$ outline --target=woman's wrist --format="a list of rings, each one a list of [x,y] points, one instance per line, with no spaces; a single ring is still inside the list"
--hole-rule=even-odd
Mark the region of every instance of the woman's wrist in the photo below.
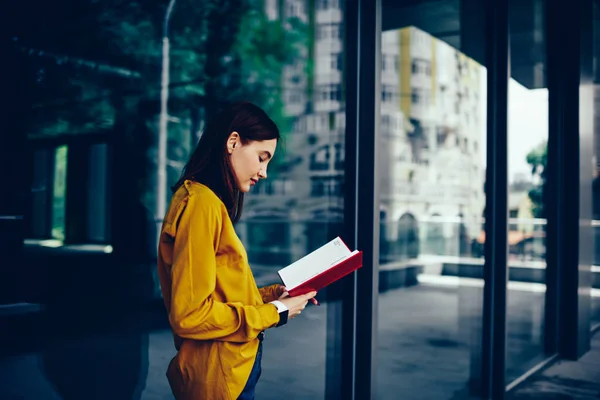
[[[270,304],[273,304],[277,309],[279,316],[279,322],[276,326],[278,327],[283,325],[287,323],[288,315],[289,310],[288,309],[283,302],[282,302],[278,300],[275,300],[270,302]]]
[[[281,313],[285,311],[288,311],[288,309],[283,302],[282,302],[278,300],[274,300],[269,303],[275,305],[278,311],[278,313]]]

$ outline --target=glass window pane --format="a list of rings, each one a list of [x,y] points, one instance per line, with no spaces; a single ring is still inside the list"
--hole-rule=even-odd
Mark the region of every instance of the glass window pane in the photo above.
[[[508,263],[509,279],[507,293],[507,344],[506,381],[510,383],[545,358],[543,338],[544,329],[546,248],[545,244],[546,218],[542,196],[545,179],[548,135],[548,91],[546,87],[545,60],[545,9],[543,0],[509,0],[509,8],[511,77],[508,94],[508,138],[509,218],[508,241],[509,250]]]
[[[344,101],[342,97],[342,84],[344,52],[342,7],[339,2],[326,1],[316,7],[304,0],[250,1],[246,10],[229,3],[225,8],[239,20],[223,26],[209,24],[208,37],[194,36],[195,22],[206,11],[186,9],[197,17],[185,16],[177,3],[172,22],[171,63],[171,82],[185,82],[188,76],[196,74],[206,77],[207,83],[193,82],[169,89],[169,111],[167,153],[167,169],[169,185],[175,183],[206,122],[213,117],[221,106],[234,101],[249,100],[261,106],[277,123],[284,138],[269,166],[268,179],[257,184],[245,198],[242,218],[236,225],[236,230],[246,249],[252,270],[259,287],[280,282],[277,271],[340,234],[343,220]],[[338,326],[328,321],[337,308],[330,305],[324,291],[318,295],[322,306],[311,306],[288,326],[267,331],[262,361],[262,373],[255,396],[262,399],[280,399],[281,391],[273,390],[285,382],[285,391],[300,399],[317,399],[326,397],[326,376],[335,366],[328,357],[327,337],[340,335]],[[206,59],[206,65],[198,64],[198,59]],[[147,192],[151,205],[154,193]]]
[[[461,51],[461,28],[471,22],[462,18],[479,18],[462,12],[459,0],[421,2],[403,1],[383,4],[382,58],[387,60],[381,72],[382,86],[380,162],[380,289],[378,322],[377,391],[379,399],[444,399],[476,397],[479,376],[483,289],[483,231],[486,112],[486,69],[468,53]],[[485,48],[481,42],[470,48]]]
[[[164,212],[159,210],[163,199],[167,205],[172,194],[168,187],[177,181],[206,124],[225,104],[244,99],[260,105],[277,123],[285,139],[269,167],[269,178],[246,197],[243,219],[236,228],[247,250],[258,285],[278,282],[277,270],[340,234],[343,218],[344,153],[345,117],[343,75],[345,57],[343,1],[274,0],[216,1],[119,1],[81,2],[74,6],[60,0],[52,4],[35,4],[39,13],[31,13],[31,2],[13,3],[18,20],[9,26],[12,47],[23,66],[21,87],[32,104],[23,121],[29,140],[57,144],[104,143],[90,148],[87,201],[87,233],[89,240],[111,243],[110,264],[122,274],[116,286],[106,280],[111,272],[82,261],[81,273],[90,275],[104,294],[126,289],[131,313],[145,299],[155,265],[140,259],[138,247],[152,242],[149,252],[156,258],[156,243],[142,237],[146,234],[157,236],[145,218],[155,218],[159,229]],[[286,392],[302,399],[326,398],[326,377],[336,374],[338,364],[327,346],[342,335],[336,317],[340,307],[321,292],[321,307],[310,307],[286,327],[267,332],[257,399],[280,399],[282,382]],[[127,338],[137,341],[122,351],[116,339],[104,338],[74,352],[84,359],[102,362],[100,347],[128,355],[122,364],[102,372],[123,378],[106,390],[167,399],[172,395],[164,373],[175,351],[167,318],[161,312],[151,324],[158,328],[148,333],[140,320],[128,318]],[[48,218],[47,226],[36,227],[36,232],[47,228],[47,235],[63,240],[67,150],[64,145],[47,157],[56,168],[49,172],[47,214],[34,214],[35,219]],[[61,396],[74,391],[71,385],[54,385],[72,370],[66,366],[46,378]],[[68,281],[51,280],[51,293],[71,293]],[[110,330],[120,323],[120,318],[97,321]],[[36,175],[36,189],[45,190],[45,180]],[[35,171],[43,169],[44,159],[38,158]],[[42,197],[35,199],[37,207],[45,206]],[[174,4],[172,14],[166,14],[168,3]],[[168,22],[167,37],[163,36],[165,18]],[[166,187],[158,184],[166,174]],[[102,353],[112,359],[113,352]],[[166,158],[166,166],[157,164]]]
[[[65,236],[65,213],[67,182],[67,157],[68,149],[66,145],[56,147],[55,154],[53,189],[53,198],[52,202],[53,206],[52,211],[52,224],[51,237],[64,242]]]
[[[288,42],[274,42],[271,49],[264,47],[250,47],[250,51],[262,58],[281,52],[287,56],[265,70],[258,64],[249,63],[245,72],[250,76],[259,76],[264,85],[254,98],[276,118],[284,137],[285,147],[278,150],[274,164],[269,166],[269,179],[260,182],[245,199],[244,215],[236,228],[246,247],[253,272],[259,286],[280,282],[277,271],[340,234],[343,221],[344,101],[342,97],[342,84],[344,51],[343,34],[343,13],[339,2],[321,2],[313,9],[309,1],[284,1],[289,4],[280,18],[265,22],[262,29],[283,30],[283,35],[289,37]],[[257,389],[257,399],[280,399],[282,392],[275,389],[285,382],[285,393],[293,393],[293,398],[304,399],[332,398],[326,392],[326,377],[336,365],[328,358],[333,352],[327,345],[329,337],[340,337],[339,325],[327,321],[336,310],[323,291],[318,296],[321,301],[321,307],[312,307],[286,327],[267,332],[263,357],[263,373]],[[258,15],[264,12],[271,16],[277,13],[268,6],[266,10],[257,10]],[[276,77],[271,84],[266,83],[265,77]]]

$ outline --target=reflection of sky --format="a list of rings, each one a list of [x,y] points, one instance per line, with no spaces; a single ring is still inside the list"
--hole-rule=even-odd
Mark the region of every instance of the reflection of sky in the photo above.
[[[548,89],[529,90],[511,78],[509,86],[509,101],[508,120],[509,140],[508,155],[509,181],[513,181],[515,175],[521,174],[530,179],[530,168],[526,161],[527,154],[542,142],[548,140]],[[480,76],[481,84],[481,120],[486,122],[487,71],[483,68]],[[486,133],[486,124],[481,125],[481,135],[484,145],[481,149],[486,149],[485,145]],[[481,151],[482,165],[486,166],[486,152]]]

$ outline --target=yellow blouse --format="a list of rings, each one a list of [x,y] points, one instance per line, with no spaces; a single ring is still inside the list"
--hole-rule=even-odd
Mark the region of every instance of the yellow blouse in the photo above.
[[[246,252],[234,229],[224,204],[207,186],[186,180],[173,196],[162,226],[158,254],[158,272],[163,296],[178,353],[170,363],[167,374],[173,392],[177,399],[204,399],[209,400],[236,399],[244,388],[255,360],[259,342],[257,337],[261,331],[274,326],[280,321],[276,306],[266,303],[276,299],[277,284],[259,290],[249,266]]]

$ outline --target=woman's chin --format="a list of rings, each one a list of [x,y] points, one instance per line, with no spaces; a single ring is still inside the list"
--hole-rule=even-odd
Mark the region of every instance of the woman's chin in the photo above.
[[[243,193],[247,193],[251,190],[251,186],[248,182],[247,184],[238,185],[238,190]]]

